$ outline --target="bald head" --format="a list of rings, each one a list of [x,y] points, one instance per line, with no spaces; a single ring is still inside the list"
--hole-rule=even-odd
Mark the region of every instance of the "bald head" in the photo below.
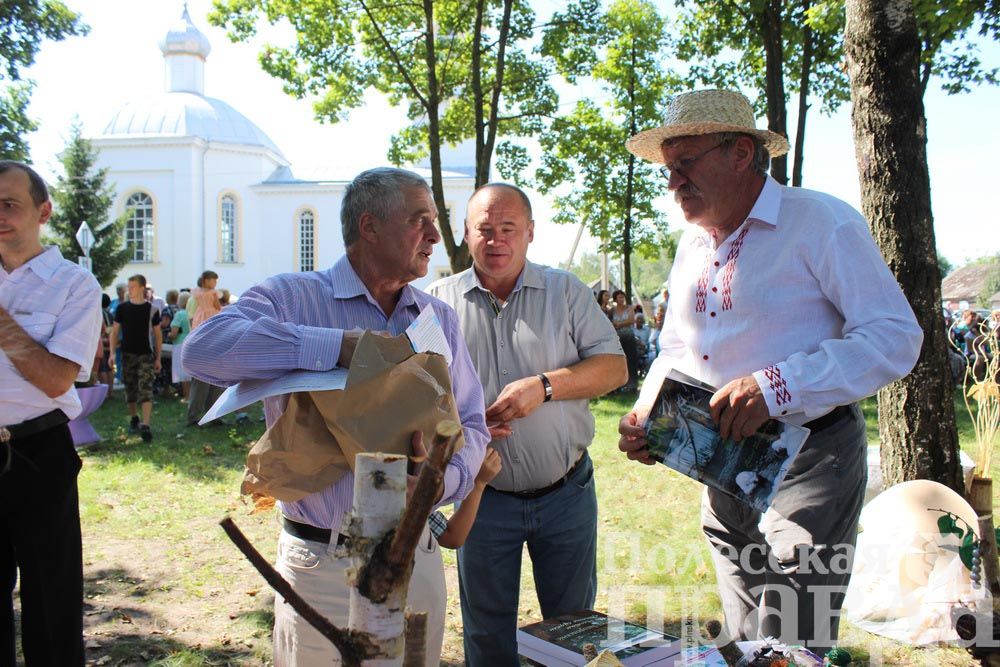
[[[525,192],[520,188],[511,184],[500,182],[494,182],[485,184],[476,189],[469,199],[470,204],[480,196],[488,194],[494,194],[498,192],[516,195],[522,206],[527,219],[532,221],[533,217],[531,204],[529,199]]]

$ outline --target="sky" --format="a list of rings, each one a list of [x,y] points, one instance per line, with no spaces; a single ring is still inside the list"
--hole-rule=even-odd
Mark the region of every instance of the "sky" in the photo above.
[[[28,137],[34,164],[52,181],[59,170],[58,158],[75,118],[81,122],[86,136],[98,136],[117,108],[130,99],[161,93],[164,87],[164,64],[158,43],[182,14],[182,0],[63,0],[91,26],[90,35],[44,45],[28,75],[37,82],[29,112],[41,128]],[[390,135],[405,124],[405,113],[375,94],[368,96],[368,105],[337,125],[323,125],[314,120],[309,101],[293,99],[282,91],[280,83],[259,70],[257,56],[263,37],[250,44],[232,44],[221,29],[211,27],[206,19],[212,0],[189,0],[192,20],[213,46],[206,65],[205,95],[226,101],[263,129],[285,154],[298,176],[348,179],[365,168],[385,164]],[[1000,133],[995,122],[1000,108],[1000,89],[983,86],[966,95],[946,96],[932,80],[925,99],[928,133],[928,150],[936,240],[939,252],[957,267],[977,257],[1000,252],[996,156],[1000,154]],[[804,186],[834,194],[860,209],[860,191],[854,154],[849,105],[845,105],[831,118],[814,111],[810,112],[804,166]],[[529,259],[555,265],[566,262],[577,228],[549,223],[552,207],[535,195],[536,232]],[[674,230],[686,225],[674,204],[666,196],[660,201]],[[982,59],[994,65],[1000,64],[1000,46],[992,42]],[[275,43],[287,45],[290,33],[275,28],[267,37]],[[569,108],[585,91],[570,87],[561,103]],[[794,105],[789,104],[789,128],[795,128]],[[580,250],[592,250],[595,244],[585,236]]]

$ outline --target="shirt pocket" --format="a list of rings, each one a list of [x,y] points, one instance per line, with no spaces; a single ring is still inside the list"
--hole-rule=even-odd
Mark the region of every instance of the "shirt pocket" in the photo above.
[[[15,314],[15,318],[18,323],[32,339],[41,345],[45,345],[49,341],[53,334],[57,319],[55,314],[43,312],[34,312],[27,315]]]

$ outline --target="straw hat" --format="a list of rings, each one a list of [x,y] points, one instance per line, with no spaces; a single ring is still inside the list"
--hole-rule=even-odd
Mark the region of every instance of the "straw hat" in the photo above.
[[[758,136],[772,158],[785,154],[790,149],[786,138],[772,131],[757,129],[752,108],[747,98],[738,92],[710,89],[681,94],[673,98],[668,106],[663,125],[657,128],[643,131],[627,140],[626,148],[636,156],[653,163],[664,163],[660,147],[666,139],[723,132],[737,132]]]

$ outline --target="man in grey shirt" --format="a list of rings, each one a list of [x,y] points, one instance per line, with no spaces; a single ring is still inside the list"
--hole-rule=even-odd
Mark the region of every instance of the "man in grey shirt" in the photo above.
[[[542,615],[546,618],[593,606],[596,592],[596,501],[592,464],[586,450],[594,435],[594,422],[587,401],[627,382],[626,362],[615,331],[588,288],[572,274],[525,261],[534,230],[530,201],[520,188],[500,183],[484,185],[473,194],[468,205],[464,232],[474,263],[472,268],[433,284],[428,291],[454,308],[484,390],[492,446],[503,456],[503,468],[484,493],[475,524],[458,556],[466,664],[474,665],[517,665],[516,631],[522,547],[528,545]]]

